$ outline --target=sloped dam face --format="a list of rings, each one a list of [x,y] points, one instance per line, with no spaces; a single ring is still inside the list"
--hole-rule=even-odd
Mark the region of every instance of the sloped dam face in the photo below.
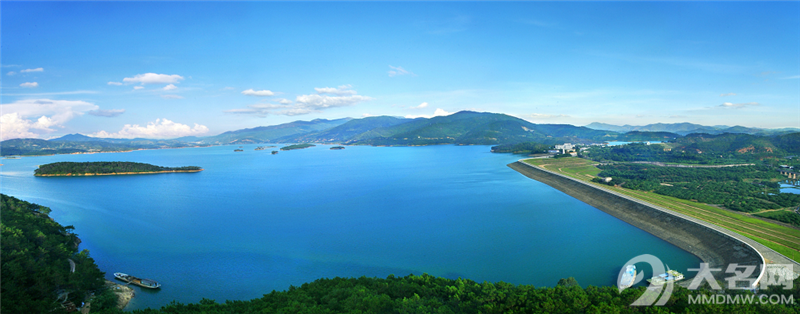
[[[528,177],[548,185],[632,225],[667,241],[697,256],[711,268],[721,268],[722,271],[712,272],[717,280],[722,280],[733,275],[725,272],[728,266],[735,263],[741,266],[758,266],[749,279],[754,279],[758,277],[763,267],[763,258],[755,249],[739,240],[714,229],[710,227],[660,208],[593,186],[587,183],[519,162],[507,164],[511,168]]]

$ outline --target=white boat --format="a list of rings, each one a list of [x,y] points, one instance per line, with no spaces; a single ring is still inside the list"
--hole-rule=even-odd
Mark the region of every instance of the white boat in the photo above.
[[[631,287],[634,283],[634,281],[636,277],[636,269],[635,265],[627,265],[625,271],[620,278],[618,283],[618,287],[621,289],[625,289]]]
[[[123,273],[116,272],[118,273],[114,273],[115,278],[122,281],[137,285],[144,288],[154,289],[158,289],[161,285],[161,284],[153,280],[140,278]]]

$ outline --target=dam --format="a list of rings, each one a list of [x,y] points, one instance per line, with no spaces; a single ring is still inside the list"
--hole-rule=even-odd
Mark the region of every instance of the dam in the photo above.
[[[792,264],[796,273],[800,268],[800,264],[768,248],[753,240],[718,226],[657,206],[557,173],[519,161],[507,165],[509,167],[530,178],[548,185],[615,217],[675,245],[684,250],[697,256],[711,268],[722,269],[722,271],[712,272],[716,280],[721,281],[734,275],[725,271],[730,264],[757,266],[754,272],[747,279],[752,280],[754,288],[764,275],[766,260],[778,264]]]

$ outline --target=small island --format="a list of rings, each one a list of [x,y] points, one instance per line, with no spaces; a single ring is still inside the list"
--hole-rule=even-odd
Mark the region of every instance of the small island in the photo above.
[[[144,163],[128,162],[57,162],[38,166],[40,167],[34,171],[34,176],[84,176],[107,175],[120,175],[143,174],[190,172],[198,172],[204,170],[196,166],[172,167],[163,167]]]
[[[312,144],[304,143],[303,144],[299,144],[291,145],[280,148],[280,150],[289,151],[287,150],[303,149],[316,146],[317,145]]]
[[[346,148],[343,146],[335,146],[330,148],[332,150],[341,150]]]

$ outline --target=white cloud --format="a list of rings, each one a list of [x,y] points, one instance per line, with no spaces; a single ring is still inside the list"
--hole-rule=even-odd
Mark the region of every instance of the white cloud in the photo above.
[[[233,87],[225,87],[221,90],[235,90],[235,88]]]
[[[420,109],[425,108],[429,105],[428,104],[427,102],[425,102],[421,103],[421,104],[417,106],[411,107],[411,109]]]
[[[124,85],[120,82],[115,82],[111,81],[106,84],[110,85],[119,86]]]
[[[388,71],[389,76],[391,77],[403,75],[409,75],[416,76],[415,74],[411,72],[406,70],[400,66],[396,67],[389,65],[389,67],[393,70]]]
[[[177,123],[167,119],[157,119],[156,121],[147,123],[147,126],[141,126],[137,124],[125,124],[119,132],[113,133],[109,133],[105,131],[100,131],[90,135],[91,137],[112,138],[174,138],[186,136],[202,135],[210,131],[206,126],[195,123],[193,127],[183,124]]]
[[[26,82],[19,85],[22,87],[31,88],[39,87],[37,82]]]
[[[726,102],[720,105],[719,106],[719,107],[726,108],[740,109],[745,107],[748,106],[760,106],[760,104],[756,102],[742,103],[736,103],[736,104],[728,102]]]
[[[39,67],[41,68],[29,69],[20,70],[20,73],[39,72],[43,72],[44,71],[43,68]]]
[[[309,114],[310,113],[314,112],[314,110],[306,108],[292,108],[290,109],[289,109],[273,112],[273,114],[280,115],[292,116]]]
[[[31,132],[33,126],[33,122],[22,118],[18,113],[11,113],[9,114],[3,114],[0,118],[0,140],[4,140],[18,138],[37,138],[41,135]]]
[[[720,94],[720,97],[732,96],[736,96],[738,94],[734,93],[722,93],[724,94]]]
[[[353,105],[359,102],[372,100],[374,98],[359,95],[341,96],[313,95],[305,95],[297,96],[295,102],[299,107],[317,110],[336,107],[341,107]]]
[[[336,88],[315,88],[318,94],[301,95],[296,97],[293,106],[291,101],[287,99],[275,99],[280,104],[261,104],[249,105],[248,108],[226,110],[225,113],[244,114],[250,114],[262,117],[269,115],[285,115],[289,116],[300,115],[321,111],[330,108],[349,106],[361,102],[375,99],[367,96],[357,95],[355,91],[350,89],[351,85],[343,85]],[[324,94],[333,94],[338,96],[324,95]]]
[[[134,90],[138,90],[143,89],[145,88],[142,86],[134,86]]]
[[[800,79],[800,75],[794,75],[796,76],[791,76],[783,78],[781,79]]]
[[[177,89],[177,88],[174,84],[170,84],[166,86],[162,89],[166,91],[171,90]]]
[[[169,94],[171,95],[161,95],[162,98],[167,99],[182,99],[185,97],[177,95],[173,95]]]
[[[105,110],[97,109],[95,110],[87,111],[88,114],[96,116],[107,117],[115,117],[120,115],[124,113],[126,109],[117,109]]]
[[[16,74],[16,72],[12,71],[11,71],[7,73],[7,75],[12,76]]]
[[[452,114],[454,113],[450,112],[444,110],[440,108],[437,108],[432,116],[430,115],[406,115],[405,118],[413,119],[420,118],[430,118],[438,116],[447,116]]]
[[[274,94],[272,91],[268,90],[263,90],[257,91],[253,89],[249,89],[241,92],[243,95],[254,96],[262,96],[260,97],[267,96],[273,96]]]
[[[145,73],[136,75],[130,78],[124,78],[123,81],[125,83],[130,83],[153,84],[166,84],[179,83],[179,81],[185,79],[179,75],[171,75],[151,73]]]
[[[345,95],[354,95],[357,93],[353,90],[351,90],[352,85],[342,85],[336,88],[327,87],[321,88],[314,88],[317,92],[318,94],[322,94]]]
[[[45,134],[54,132],[56,128],[62,128],[64,123],[91,110],[97,110],[99,106],[83,101],[54,100],[46,99],[28,99],[17,101],[13,103],[0,105],[4,114],[0,118],[3,122],[0,125],[0,140],[15,138],[30,137],[38,138]]]

